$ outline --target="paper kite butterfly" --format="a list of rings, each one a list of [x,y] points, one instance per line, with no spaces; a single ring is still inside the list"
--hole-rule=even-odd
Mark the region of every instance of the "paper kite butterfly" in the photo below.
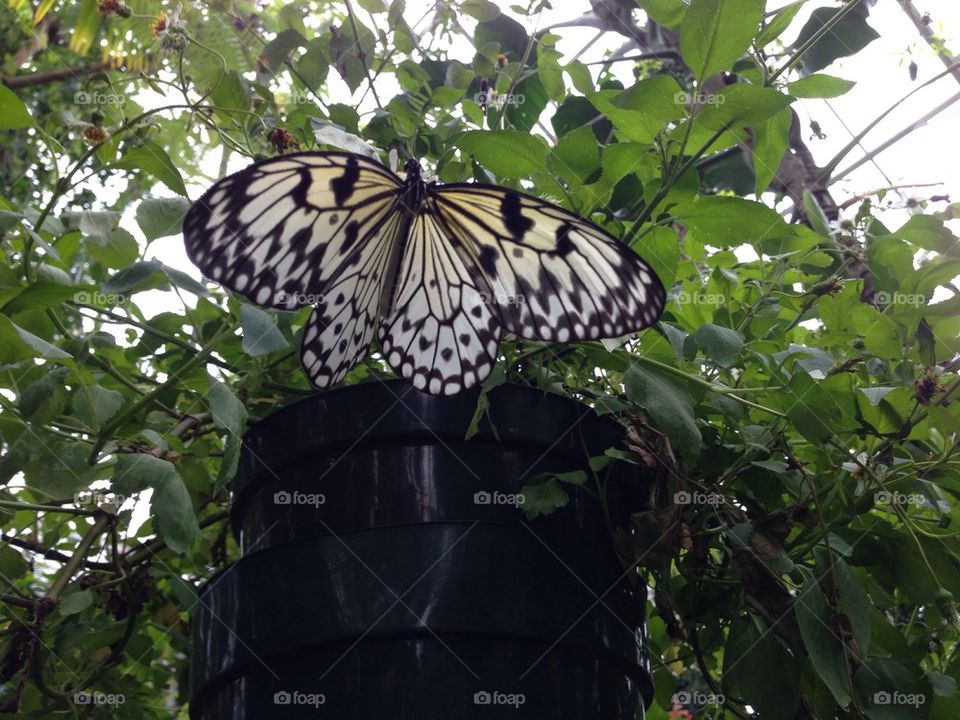
[[[339,152],[303,152],[261,161],[217,182],[194,204],[184,219],[183,232],[188,255],[207,277],[261,305],[290,311],[308,305],[315,307],[303,331],[300,359],[313,384],[324,389],[337,383],[367,353],[376,332],[383,358],[399,375],[431,394],[453,394],[484,381],[495,363],[503,330],[528,340],[558,342],[621,337],[657,322],[665,303],[665,288],[647,263],[615,237],[569,211],[527,194],[494,185],[469,183],[439,184],[422,180],[417,160],[406,163],[404,180],[379,163],[359,155]]]

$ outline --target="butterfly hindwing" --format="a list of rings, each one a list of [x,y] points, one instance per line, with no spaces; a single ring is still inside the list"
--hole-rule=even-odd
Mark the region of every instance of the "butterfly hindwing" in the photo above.
[[[432,189],[442,224],[473,254],[473,262],[468,264],[486,283],[504,328],[526,339],[556,342],[620,337],[652,325],[659,317],[665,302],[665,291],[657,276],[642,258],[611,235],[569,211],[535,197],[504,188],[475,184],[451,184]]]
[[[210,278],[262,305],[289,310],[311,304],[316,296],[323,295],[358,248],[375,245],[397,203],[401,188],[401,180],[379,163],[350,153],[297,153],[256,163],[217,182],[195,203],[184,219],[183,231],[188,257]]]
[[[495,363],[501,328],[485,297],[484,289],[470,273],[456,247],[460,240],[447,234],[437,220],[435,203],[428,198],[412,223],[400,266],[390,311],[380,327],[380,342],[384,357],[393,369],[417,388],[433,394],[453,394],[477,384],[487,377]]]

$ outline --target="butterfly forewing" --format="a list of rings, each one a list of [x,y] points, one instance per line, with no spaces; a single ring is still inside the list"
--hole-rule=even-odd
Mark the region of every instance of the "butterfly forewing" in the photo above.
[[[380,329],[380,343],[385,358],[392,368],[416,387],[432,394],[454,394],[481,382],[490,372],[496,360],[500,334],[499,322],[492,311],[483,288],[469,271],[456,247],[460,240],[450,236],[437,220],[435,203],[428,198],[412,223],[398,274],[396,291]]]
[[[442,224],[474,258],[467,266],[488,288],[490,300],[495,304],[504,328],[526,339],[563,342],[577,340],[619,337],[652,325],[659,317],[665,302],[665,290],[652,269],[636,253],[598,227],[561,208],[534,197],[496,186],[457,184],[432,189]]]
[[[326,292],[316,298],[317,304],[305,327],[301,345],[301,361],[312,383],[321,389],[339,383],[350,368],[365,357],[379,322],[385,282],[389,275],[388,266],[392,255],[406,229],[405,215],[396,211],[388,216],[380,233],[368,240],[366,244],[351,256],[340,274],[329,283]]]
[[[326,295],[332,282],[336,282],[358,249],[376,245],[395,212],[401,188],[400,180],[380,164],[357,155],[342,153],[302,153],[259,162],[214,184],[185,216],[183,231],[188,256],[208,277],[260,304],[289,310],[316,303],[316,297]]]

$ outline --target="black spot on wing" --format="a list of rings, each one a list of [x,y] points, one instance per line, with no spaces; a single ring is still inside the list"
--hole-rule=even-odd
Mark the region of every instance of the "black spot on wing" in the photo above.
[[[479,261],[482,268],[487,275],[492,278],[497,278],[497,267],[496,262],[499,257],[499,253],[497,249],[489,245],[484,245],[480,248],[479,255]]]
[[[359,233],[359,224],[356,220],[352,220],[344,227],[344,232],[345,236],[343,241],[341,253],[345,253],[350,250],[356,241]]]
[[[516,240],[520,241],[523,237],[534,225],[533,221],[523,215],[522,211],[522,207],[519,196],[509,192],[504,194],[501,203],[501,212],[504,224],[506,228]]]
[[[330,188],[334,195],[334,199],[337,205],[341,206],[352,196],[355,185],[360,176],[359,165],[356,159],[351,156],[346,163],[344,174],[330,181]]]
[[[561,257],[565,257],[576,250],[576,246],[569,236],[572,226],[568,223],[563,223],[557,230],[556,236],[557,242],[555,253]]]

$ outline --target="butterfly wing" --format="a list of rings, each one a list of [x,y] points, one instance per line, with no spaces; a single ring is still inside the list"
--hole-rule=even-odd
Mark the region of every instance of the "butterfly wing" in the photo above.
[[[389,273],[388,266],[406,228],[405,214],[399,210],[388,216],[381,233],[354,255],[338,277],[332,279],[306,324],[301,344],[301,362],[311,382],[319,388],[327,388],[339,382],[350,369],[366,355],[380,319],[383,290]]]
[[[355,267],[354,254],[378,247],[400,196],[401,181],[381,164],[358,155],[332,152],[305,152],[261,161],[215,183],[192,207],[184,219],[183,232],[188,256],[208,277],[259,304],[288,310],[315,304],[339,282],[346,266]]]
[[[441,223],[460,249],[471,254],[465,261],[481,285],[486,285],[504,328],[526,339],[556,342],[620,337],[652,325],[659,318],[665,303],[665,291],[657,275],[641,257],[611,235],[573,213],[538,198],[505,188],[476,184],[453,184],[431,188]]]
[[[436,202],[428,197],[412,222],[403,255],[389,311],[380,328],[379,339],[385,359],[394,370],[417,388],[433,394],[455,394],[480,382],[488,376],[495,362],[500,335],[499,323],[485,300],[484,289],[469,271],[457,247],[461,240],[447,232],[438,221]]]

